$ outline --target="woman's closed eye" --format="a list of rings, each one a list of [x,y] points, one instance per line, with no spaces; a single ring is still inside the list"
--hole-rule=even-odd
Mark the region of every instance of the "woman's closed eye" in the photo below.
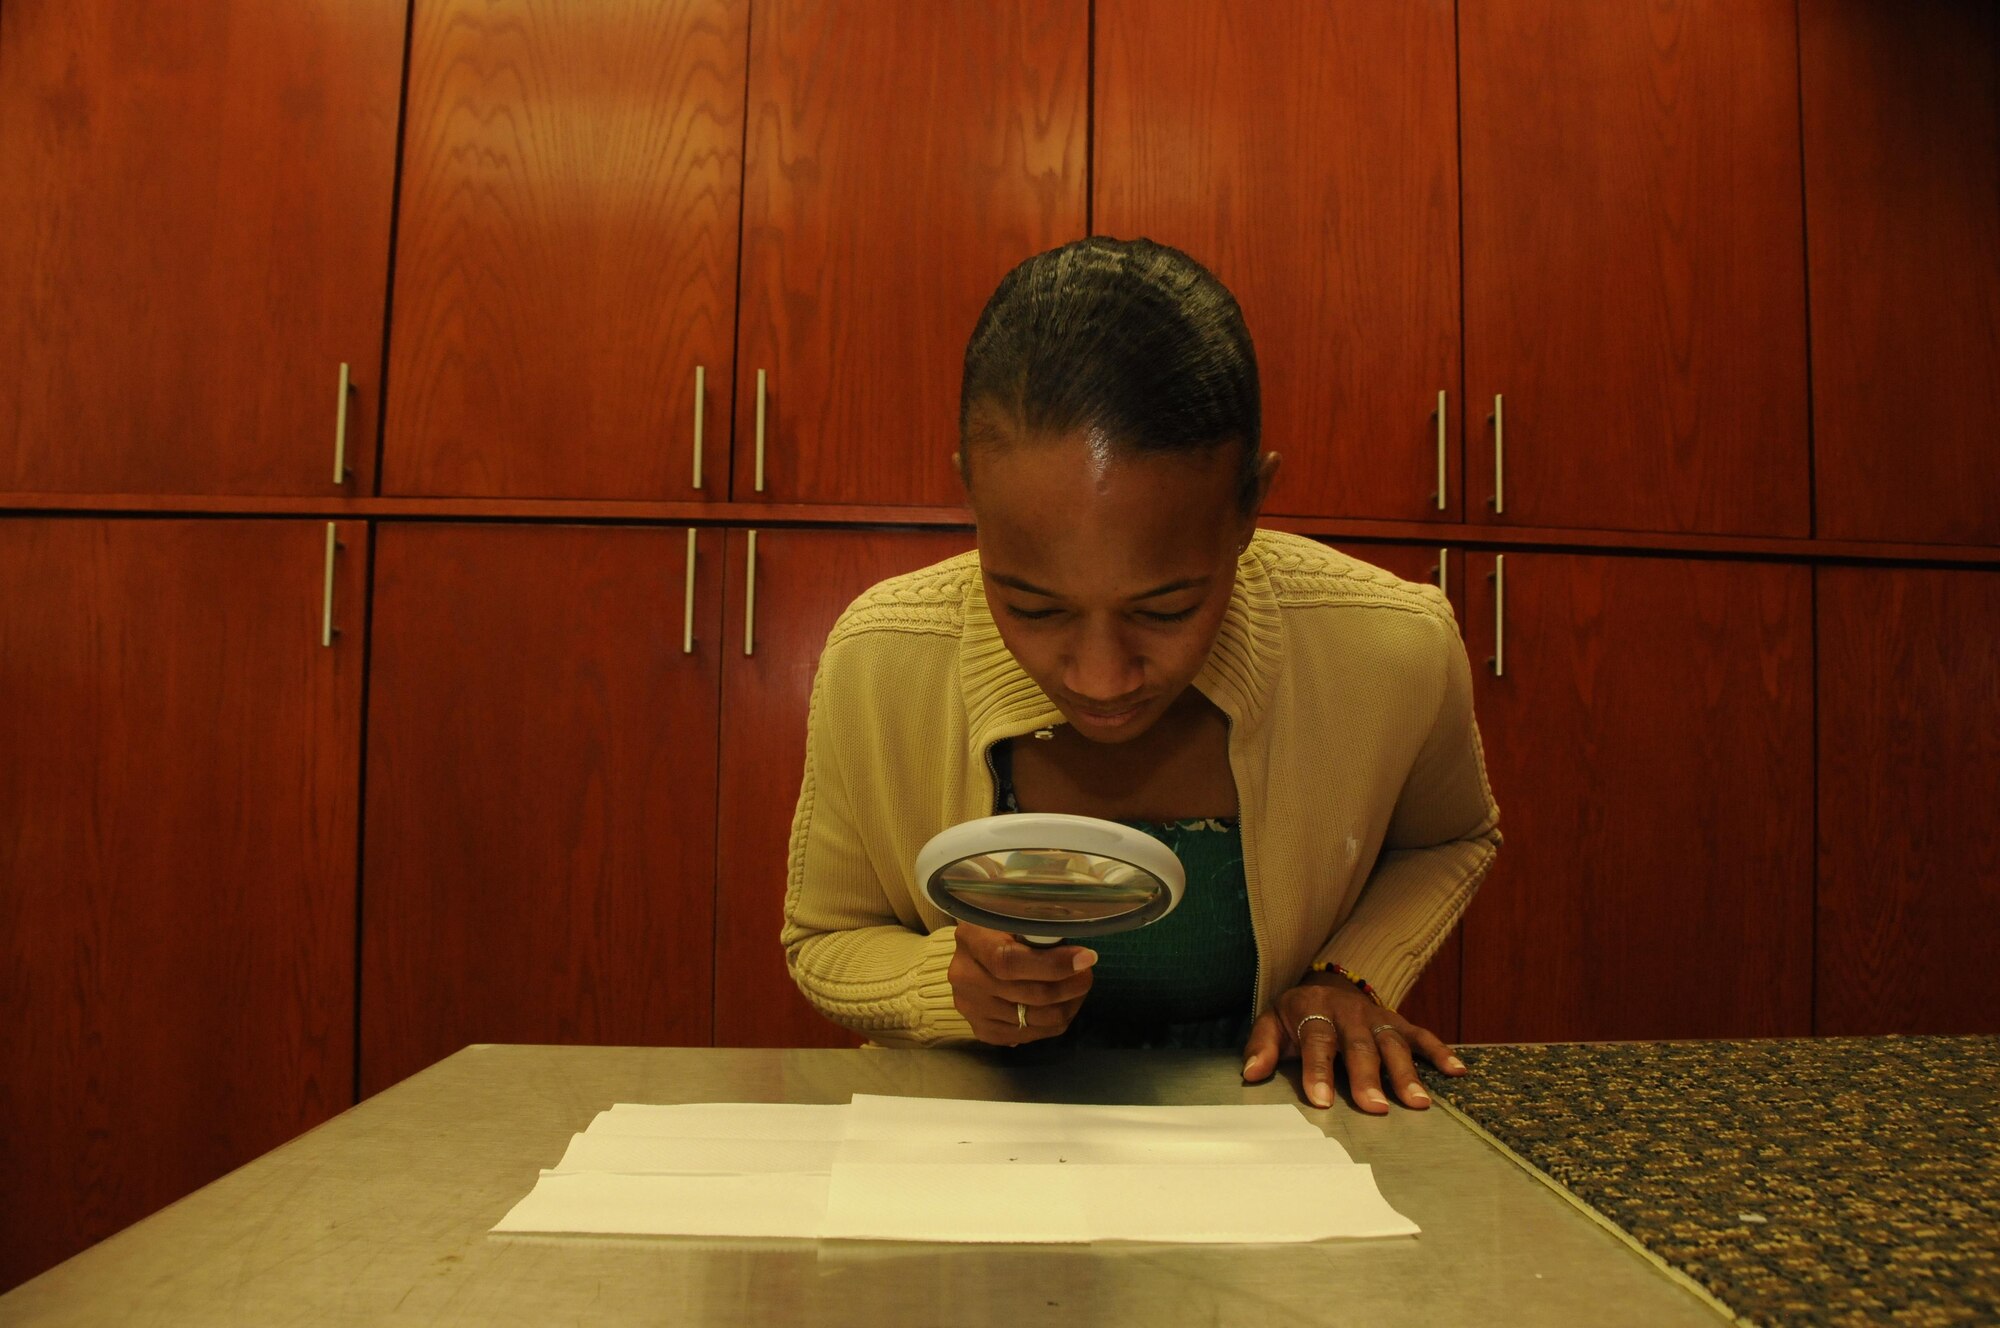
[[[1199,605],[1175,611],[1134,610],[1133,617],[1151,624],[1168,625],[1182,622],[1192,617]],[[1006,612],[1011,618],[1027,621],[1040,621],[1055,618],[1065,611],[1058,608],[1030,609],[1009,604],[1004,606]]]

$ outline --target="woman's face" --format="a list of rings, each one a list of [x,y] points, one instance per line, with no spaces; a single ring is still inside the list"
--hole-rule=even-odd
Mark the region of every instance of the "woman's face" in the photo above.
[[[1185,690],[1204,664],[1230,601],[1238,552],[1254,530],[1254,514],[1244,515],[1237,502],[1238,451],[1228,445],[1201,454],[1138,456],[1117,452],[1094,430],[1062,436],[977,445],[970,459],[970,492],[987,599],[1004,643],[1080,735],[1102,743],[1126,742],[1147,731]]]

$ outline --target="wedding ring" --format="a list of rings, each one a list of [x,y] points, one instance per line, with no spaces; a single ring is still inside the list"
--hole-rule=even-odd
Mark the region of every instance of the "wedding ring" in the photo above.
[[[1373,1035],[1378,1035],[1385,1031],[1395,1033],[1400,1037],[1402,1036],[1399,1029],[1395,1025],[1388,1023],[1382,1023],[1372,1026],[1369,1031]]]
[[[1317,1013],[1310,1013],[1302,1017],[1295,1029],[1295,1039],[1302,1047],[1304,1040],[1304,1031],[1306,1024],[1315,1021],[1326,1022],[1332,1030],[1338,1031],[1335,1023],[1330,1017]]]
[[[1029,1027],[1027,1008],[1024,1003],[1016,1003],[1017,1023],[1020,1028],[1025,1029]]]

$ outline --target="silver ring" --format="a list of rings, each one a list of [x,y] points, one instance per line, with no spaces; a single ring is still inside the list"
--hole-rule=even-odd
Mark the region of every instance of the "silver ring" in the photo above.
[[[1385,1031],[1395,1033],[1400,1039],[1403,1035],[1395,1025],[1388,1023],[1382,1023],[1372,1026],[1369,1031],[1373,1035],[1378,1035]]]
[[[1295,1029],[1295,1041],[1302,1046],[1304,1041],[1304,1029],[1306,1024],[1315,1021],[1325,1022],[1337,1032],[1337,1025],[1330,1017],[1317,1013],[1309,1013],[1300,1019]]]
[[[1027,1008],[1024,1003],[1016,1002],[1017,1023],[1020,1028],[1025,1029],[1029,1027]]]

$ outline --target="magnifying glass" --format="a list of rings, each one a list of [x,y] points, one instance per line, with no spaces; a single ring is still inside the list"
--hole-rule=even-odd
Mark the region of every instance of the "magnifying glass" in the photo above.
[[[977,819],[939,832],[919,852],[915,871],[922,890],[932,905],[959,921],[1014,933],[1031,945],[1044,946],[1131,930],[1158,920],[1179,905],[1186,880],[1181,861],[1163,843],[1135,829],[1099,818],[1053,813],[1017,813]]]

